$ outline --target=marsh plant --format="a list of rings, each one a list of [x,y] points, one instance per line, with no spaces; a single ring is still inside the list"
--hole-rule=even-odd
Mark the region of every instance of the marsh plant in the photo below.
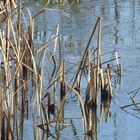
[[[71,5],[81,2],[81,0],[41,0],[41,2],[43,5],[50,6],[64,6],[70,4]]]
[[[101,97],[101,109],[105,109],[101,111],[101,121],[104,113],[107,119],[110,113],[109,107],[112,96],[112,74],[115,74],[120,77],[122,72],[120,58],[115,50],[113,57],[110,60],[104,61],[102,52],[101,51],[101,17],[98,18],[92,31],[82,56],[77,63],[76,61],[71,67],[67,67],[67,63],[65,62],[63,50],[64,48],[62,45],[59,30],[59,25],[56,26],[49,37],[47,41],[38,47],[37,48],[34,42],[34,31],[35,21],[43,11],[41,11],[33,15],[27,7],[23,9],[21,0],[17,6],[13,1],[8,1],[0,7],[1,11],[0,10],[1,23],[4,28],[0,30],[0,46],[1,50],[0,59],[0,129],[0,139],[6,140],[11,139],[17,139],[21,140],[24,139],[25,129],[25,121],[28,120],[33,123],[30,129],[34,130],[33,131],[34,140],[45,139],[49,137],[57,137],[58,133],[68,127],[60,124],[64,124],[65,120],[65,106],[69,98],[73,97],[78,100],[82,116],[81,116],[83,128],[83,134],[93,137],[97,132],[98,115],[99,97]],[[95,35],[97,39],[97,44],[93,47],[92,43]],[[87,79],[87,82],[83,84],[86,85],[86,89],[82,89],[83,79]],[[70,74],[70,70],[74,72],[70,79],[66,77]],[[72,119],[69,119],[74,132],[75,130]],[[56,133],[51,132],[53,127]],[[26,12],[28,16],[25,17],[24,12]]]

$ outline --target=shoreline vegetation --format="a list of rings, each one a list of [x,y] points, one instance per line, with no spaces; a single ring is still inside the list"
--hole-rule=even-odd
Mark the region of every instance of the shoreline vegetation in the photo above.
[[[50,137],[55,138],[59,137],[61,131],[67,127],[67,125],[63,125],[66,119],[65,116],[65,108],[66,102],[71,96],[78,101],[82,116],[78,117],[82,119],[81,123],[83,126],[83,136],[92,138],[97,137],[98,129],[98,122],[101,122],[103,118],[107,121],[111,114],[110,107],[111,99],[113,95],[112,90],[112,74],[120,80],[122,73],[121,59],[118,55],[117,51],[111,52],[111,59],[104,61],[104,55],[101,50],[101,17],[98,18],[92,30],[80,60],[68,69],[63,56],[63,49],[59,32],[59,26],[57,24],[47,42],[39,47],[38,48],[34,42],[34,29],[35,19],[44,11],[41,11],[33,16],[28,8],[24,8],[29,15],[25,19],[22,5],[22,1],[20,0],[17,5],[14,0],[12,0],[0,5],[0,21],[5,31],[0,30],[0,47],[1,51],[0,60],[0,114],[0,139],[6,140],[11,139],[17,139],[22,140],[24,136],[26,126],[25,125],[25,120],[30,120],[32,124],[33,135],[35,140],[46,139]],[[73,76],[69,79],[65,78],[69,75],[69,71],[74,71]],[[72,118],[70,118],[70,123],[73,130],[76,134]],[[97,42],[96,46],[91,45],[95,36]],[[86,85],[86,89],[84,91],[81,85]],[[83,79],[87,78],[87,83],[83,83]],[[100,107],[100,114],[98,117],[98,111]],[[55,133],[50,132],[54,128]]]
[[[71,5],[76,4],[81,2],[81,0],[41,0],[41,2],[44,6],[45,5],[49,7],[56,6],[60,6]]]

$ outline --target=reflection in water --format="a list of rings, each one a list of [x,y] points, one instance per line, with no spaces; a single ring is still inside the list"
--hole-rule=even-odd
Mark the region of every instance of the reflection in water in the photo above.
[[[135,48],[136,46],[136,29],[135,24],[136,26],[135,17],[136,19],[135,14],[135,0],[133,0],[132,5],[132,42]]]
[[[118,30],[119,24],[120,12],[120,8],[118,4],[117,0],[114,0],[114,4],[115,8],[114,7],[115,13],[115,18],[114,18],[116,22],[116,26],[114,28],[115,31],[114,35],[115,39],[115,44],[118,44],[119,42]]]
[[[70,121],[72,127],[73,135],[76,136],[77,136],[77,131],[75,127],[72,119]]]
[[[88,138],[90,140],[95,139],[93,140],[98,140],[98,121],[97,110],[99,109],[95,108],[91,111],[90,112],[89,117],[88,122],[89,120],[89,125]]]
[[[116,114],[117,116],[116,112],[113,117],[114,125],[115,130],[114,133],[114,140],[117,140],[117,122],[116,118],[117,120]]]
[[[110,111],[111,107],[110,109],[111,105],[111,99],[108,97],[103,97],[102,95],[101,99],[101,103],[100,112],[100,122],[102,122],[104,116],[105,118],[105,122],[107,122],[109,118],[110,116],[111,118],[111,109]]]
[[[47,39],[48,35],[46,31],[47,30],[39,30],[38,25],[35,30],[35,34],[34,38],[37,43],[42,43],[46,41],[47,41],[48,37]]]

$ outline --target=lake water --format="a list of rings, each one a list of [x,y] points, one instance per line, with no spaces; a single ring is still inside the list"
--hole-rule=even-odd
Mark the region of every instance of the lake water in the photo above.
[[[46,34],[50,34],[49,33],[58,23],[60,26],[60,33],[65,43],[67,59],[75,60],[79,56],[81,55],[86,45],[91,32],[98,17],[98,16],[102,16],[102,34],[101,47],[103,52],[109,52],[117,49],[118,52],[122,59],[123,75],[121,81],[121,83],[113,94],[114,96],[112,100],[111,109],[112,114],[107,123],[103,119],[102,123],[98,122],[98,140],[140,140],[140,120],[137,118],[123,111],[120,107],[132,103],[127,93],[139,87],[140,87],[140,0],[100,0],[85,0],[85,2],[73,6],[69,6],[64,8],[46,8],[37,2],[32,2],[29,7],[33,14],[40,10],[45,9],[45,12],[36,20],[35,25],[35,29],[36,35],[35,40],[38,45],[41,41],[45,41],[47,38]],[[65,139],[69,140],[73,139],[78,140],[84,139],[81,119],[72,120],[75,127],[76,135],[73,131],[71,127],[62,130],[58,139],[65,140]],[[65,113],[66,117],[77,118],[81,117],[81,113],[77,102],[73,103],[72,100],[66,107],[66,111]],[[140,118],[140,113],[132,108],[126,108],[127,111],[135,115]],[[30,138],[26,134],[25,139]],[[70,125],[70,120],[66,122]],[[140,95],[136,97],[139,99]]]

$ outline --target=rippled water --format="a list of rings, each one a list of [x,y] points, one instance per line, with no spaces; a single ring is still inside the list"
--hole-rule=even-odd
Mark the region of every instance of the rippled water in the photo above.
[[[86,2],[81,3],[77,5],[71,6],[61,9],[49,9],[42,6],[38,3],[34,2],[29,6],[33,14],[34,13],[42,9],[45,9],[45,12],[36,21],[35,27],[36,35],[36,43],[40,43],[40,41],[47,39],[47,34],[58,24],[60,24],[60,29],[61,35],[65,41],[66,53],[71,59],[75,60],[77,54],[80,55],[85,47],[91,31],[96,21],[98,16],[102,16],[102,38],[101,45],[103,52],[109,52],[117,49],[122,58],[123,75],[121,80],[121,84],[115,93],[113,98],[111,107],[112,115],[109,119],[107,123],[103,122],[98,124],[98,140],[140,140],[140,120],[125,112],[120,109],[120,106],[126,105],[131,103],[130,99],[127,93],[139,87],[140,85],[140,0],[101,0],[85,0]],[[76,130],[76,135],[73,131],[71,127],[61,131],[60,138],[62,140],[66,139],[70,140],[72,139],[79,140],[84,139],[82,130],[81,119],[77,120],[73,120],[74,125]],[[74,103],[70,102],[66,107],[66,116],[77,117],[78,119],[81,115],[78,103]],[[134,114],[140,117],[140,114],[136,113],[136,111],[133,111]]]

